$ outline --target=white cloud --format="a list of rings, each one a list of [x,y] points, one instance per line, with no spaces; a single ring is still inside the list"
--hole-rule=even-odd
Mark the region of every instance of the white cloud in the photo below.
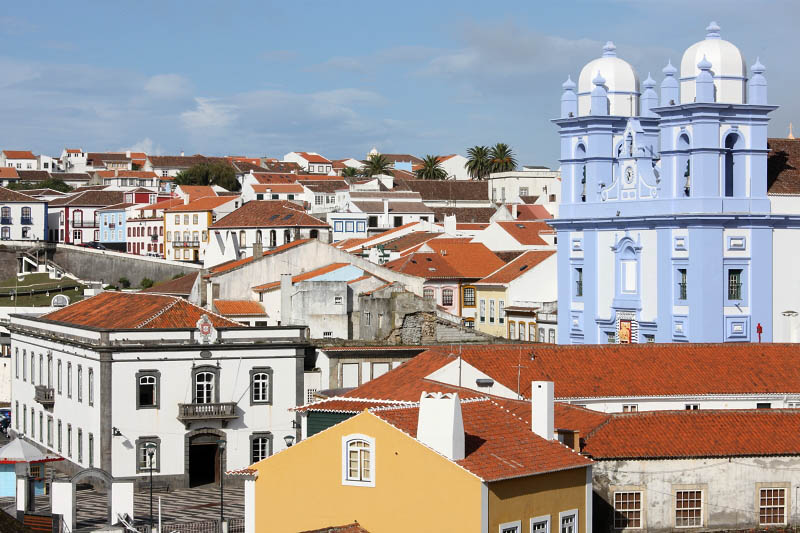
[[[144,86],[145,92],[155,98],[171,99],[183,97],[191,93],[191,84],[187,78],[177,74],[159,74],[151,77],[147,80]]]
[[[146,137],[128,146],[122,147],[116,150],[122,152],[126,151],[137,152],[143,152],[149,155],[162,155],[162,149],[156,145],[153,140],[148,137]]]
[[[213,133],[218,134],[232,123],[236,118],[236,106],[225,102],[220,99],[195,97],[196,109],[182,112],[180,117],[185,128],[192,133]]]

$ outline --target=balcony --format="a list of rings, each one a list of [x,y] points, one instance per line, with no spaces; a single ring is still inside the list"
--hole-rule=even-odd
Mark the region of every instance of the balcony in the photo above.
[[[13,223],[11,217],[0,217],[0,224],[5,225],[10,225]]]
[[[70,225],[74,228],[98,228],[99,226],[97,222],[93,221],[74,221],[74,219]]]
[[[30,217],[22,217],[21,220],[21,224],[24,225],[32,225],[33,223],[33,219]]]
[[[111,229],[115,229],[117,224],[112,222],[108,224],[108,228]]]
[[[55,399],[55,395],[53,387],[47,387],[43,385],[35,385],[35,391],[34,400],[42,405],[46,408],[52,408],[54,404]]]
[[[193,241],[174,241],[173,243],[173,247],[178,248],[195,248],[199,247],[199,241],[195,240]]]
[[[202,403],[178,404],[178,420],[185,424],[187,429],[192,422],[220,420],[224,428],[228,421],[238,418],[239,414],[236,411],[236,402],[226,402],[222,403]]]

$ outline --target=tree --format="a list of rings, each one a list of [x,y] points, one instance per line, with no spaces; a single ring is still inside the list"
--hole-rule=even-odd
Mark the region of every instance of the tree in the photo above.
[[[466,168],[470,176],[475,180],[482,180],[488,177],[490,170],[490,149],[486,146],[475,146],[467,149],[468,159],[466,164]]]
[[[234,170],[232,166],[226,163],[218,161],[212,162],[202,162],[197,164],[186,170],[180,172],[175,178],[175,185],[202,185],[206,186],[215,185],[222,187],[230,191],[235,191],[239,190],[241,186],[236,178]]]
[[[428,180],[446,180],[448,175],[447,172],[442,166],[438,156],[432,155],[426,155],[423,160],[422,166],[416,172],[416,178]]]
[[[26,182],[10,183],[7,188],[13,190],[19,190],[21,191],[35,189],[52,189],[61,192],[69,192],[74,189],[59,179],[52,178],[39,182],[34,183]]]
[[[370,177],[381,174],[393,176],[392,168],[392,164],[383,154],[371,154],[368,158],[362,171],[362,174],[367,177]]]
[[[517,162],[513,152],[507,144],[503,143],[498,143],[489,150],[491,172],[506,172],[516,170]]]
[[[342,174],[343,177],[358,177],[360,174],[359,169],[358,169],[354,167],[346,166],[343,171]]]

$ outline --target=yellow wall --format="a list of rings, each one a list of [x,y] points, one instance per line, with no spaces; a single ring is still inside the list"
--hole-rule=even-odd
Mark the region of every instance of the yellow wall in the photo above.
[[[418,531],[453,531],[464,533],[481,531],[481,483],[479,479],[368,412],[364,412],[305,440],[288,449],[253,466],[258,472],[255,500],[256,532],[289,533],[351,523],[356,520],[367,530],[382,533],[406,533]],[[342,436],[358,433],[375,438],[375,487],[342,486]]]
[[[499,524],[520,520],[522,524],[522,531],[528,533],[530,526],[530,519],[538,516],[550,515],[550,532],[560,532],[559,512],[578,509],[578,525],[575,533],[585,533],[586,468],[577,468],[558,472],[489,483],[489,532],[499,531]]]
[[[503,300],[506,306],[510,304],[506,293],[507,291],[505,287],[483,287],[479,285],[476,288],[476,309],[475,328],[480,331],[499,337],[507,338],[507,324],[505,319],[503,323],[499,323],[499,301]],[[480,303],[481,299],[486,301],[485,313],[486,321],[482,323],[480,320]],[[495,323],[489,323],[490,313],[490,300],[495,300]]]

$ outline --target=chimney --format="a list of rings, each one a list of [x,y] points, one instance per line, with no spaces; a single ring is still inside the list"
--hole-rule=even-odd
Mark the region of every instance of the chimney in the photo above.
[[[185,194],[184,199],[184,205],[186,205],[190,202],[190,198],[189,194]]]
[[[546,440],[553,440],[554,436],[554,385],[552,381],[533,381],[531,385],[532,413],[532,431]]]
[[[385,225],[384,227],[390,227],[389,218],[388,219],[389,213],[389,201],[386,197],[383,200],[383,209],[384,213]]]
[[[126,151],[126,156],[127,158],[131,158],[131,151],[129,150]]]
[[[292,274],[281,274],[280,284],[281,302],[281,325],[287,325],[291,323],[292,307]]]
[[[253,244],[252,251],[252,255],[254,258],[258,258],[262,256],[263,254],[263,243],[259,241],[258,241]]]
[[[457,232],[457,220],[455,215],[446,215],[444,218],[444,231],[446,234],[454,236]]]
[[[183,151],[181,151],[180,154],[181,157],[184,157],[185,156],[185,152]]]
[[[423,392],[420,401],[417,434],[417,440],[450,459],[455,461],[463,459],[465,455],[465,437],[460,400],[457,393],[431,393]]]
[[[518,206],[515,202],[513,205],[512,203],[512,217],[515,221],[518,217]]]

